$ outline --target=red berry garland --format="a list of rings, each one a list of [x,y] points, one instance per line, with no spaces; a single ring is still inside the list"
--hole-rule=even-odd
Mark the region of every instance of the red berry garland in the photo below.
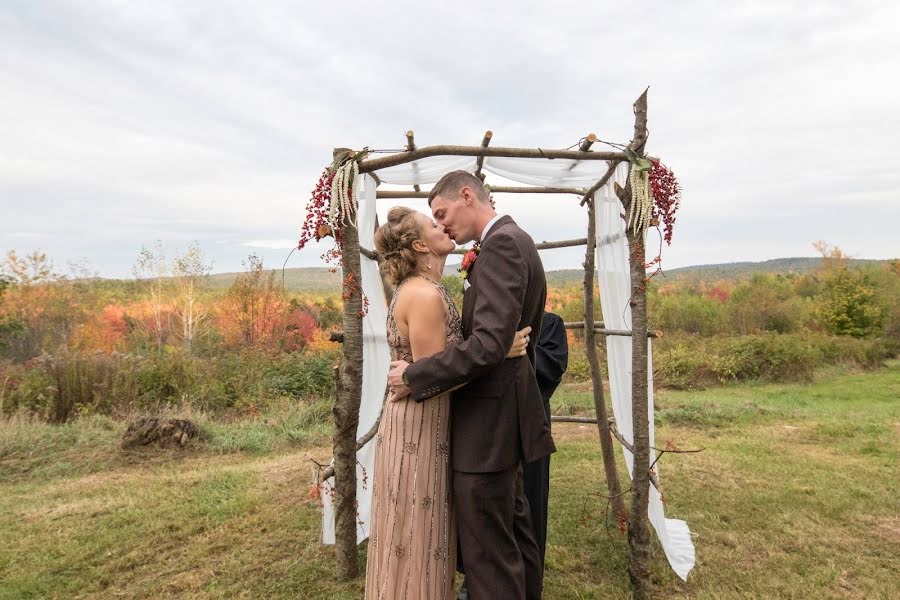
[[[331,185],[334,175],[327,167],[323,172],[314,189],[307,205],[307,215],[302,227],[297,249],[302,249],[312,239],[318,241],[330,231],[327,220],[331,195]]]
[[[319,241],[327,235],[332,235],[335,239],[335,245],[323,253],[321,257],[325,262],[335,265],[333,271],[342,266],[344,242],[344,228],[339,226],[334,230],[329,223],[329,214],[331,207],[331,193],[335,175],[331,168],[326,167],[322,173],[315,187],[307,204],[307,214],[301,229],[300,237],[298,243],[298,249],[302,249],[312,240]],[[343,287],[345,291],[342,300],[346,300],[354,293],[360,293],[363,308],[358,315],[361,319],[367,314],[369,302],[360,285],[355,279],[352,274],[348,273],[345,278]],[[343,216],[339,210],[337,215],[338,222],[342,222]],[[347,183],[347,193],[351,193],[350,183]]]
[[[648,176],[653,202],[651,217],[660,220],[664,227],[664,238],[667,245],[671,245],[672,236],[675,219],[675,214],[679,206],[681,197],[681,188],[673,172],[658,159],[651,158],[651,167]]]

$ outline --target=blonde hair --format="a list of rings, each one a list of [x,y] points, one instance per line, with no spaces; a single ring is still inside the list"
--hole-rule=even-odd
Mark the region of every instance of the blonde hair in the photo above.
[[[408,277],[415,274],[418,269],[417,253],[412,247],[413,242],[422,238],[423,234],[422,228],[416,218],[417,211],[406,207],[394,207],[388,213],[387,222],[379,227],[374,238],[376,251],[382,258],[380,269],[385,278],[395,286]]]

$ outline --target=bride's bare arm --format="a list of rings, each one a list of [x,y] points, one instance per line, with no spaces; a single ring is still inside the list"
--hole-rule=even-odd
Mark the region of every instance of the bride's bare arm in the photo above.
[[[437,353],[445,349],[447,332],[447,310],[442,297],[433,287],[418,289],[411,289],[407,286],[407,290],[412,293],[407,300],[406,320],[409,332],[408,336],[414,361]]]

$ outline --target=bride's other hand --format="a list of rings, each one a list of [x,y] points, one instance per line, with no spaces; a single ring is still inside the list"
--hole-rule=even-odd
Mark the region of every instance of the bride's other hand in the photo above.
[[[530,333],[532,329],[529,325],[515,333],[514,339],[506,357],[507,358],[514,358],[526,355],[528,345],[530,340]]]

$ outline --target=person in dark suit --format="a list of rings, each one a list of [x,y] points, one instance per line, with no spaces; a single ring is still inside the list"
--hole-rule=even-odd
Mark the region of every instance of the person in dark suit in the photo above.
[[[542,573],[540,550],[533,529],[529,505],[524,493],[523,465],[545,457],[555,451],[535,372],[535,354],[546,296],[546,284],[543,267],[532,239],[510,217],[497,215],[480,180],[463,170],[445,175],[434,187],[428,199],[434,218],[459,245],[476,239],[478,250],[468,265],[462,314],[463,340],[444,351],[410,364],[403,361],[392,362],[388,378],[395,400],[409,395],[418,402],[456,387],[451,403],[451,450],[455,504],[460,546],[473,599],[537,599],[541,597]],[[533,329],[525,357],[504,359],[516,331],[528,325]]]
[[[551,422],[550,399],[560,382],[567,368],[568,356],[567,338],[563,320],[557,314],[545,312],[543,316],[542,325],[536,352],[536,373],[547,423]],[[524,492],[530,504],[534,530],[540,550],[542,567],[546,551],[547,527],[550,469],[550,455],[524,465]]]
[[[544,312],[536,352],[536,375],[544,406],[544,410],[548,423],[550,422],[550,399],[558,386],[567,368],[568,356],[567,337],[563,320],[554,313]],[[546,550],[550,470],[550,455],[523,465],[524,492],[530,508],[535,536],[539,547],[542,567],[544,563]],[[469,600],[467,580],[464,580],[457,600]],[[457,569],[464,572],[464,563],[460,559]]]

